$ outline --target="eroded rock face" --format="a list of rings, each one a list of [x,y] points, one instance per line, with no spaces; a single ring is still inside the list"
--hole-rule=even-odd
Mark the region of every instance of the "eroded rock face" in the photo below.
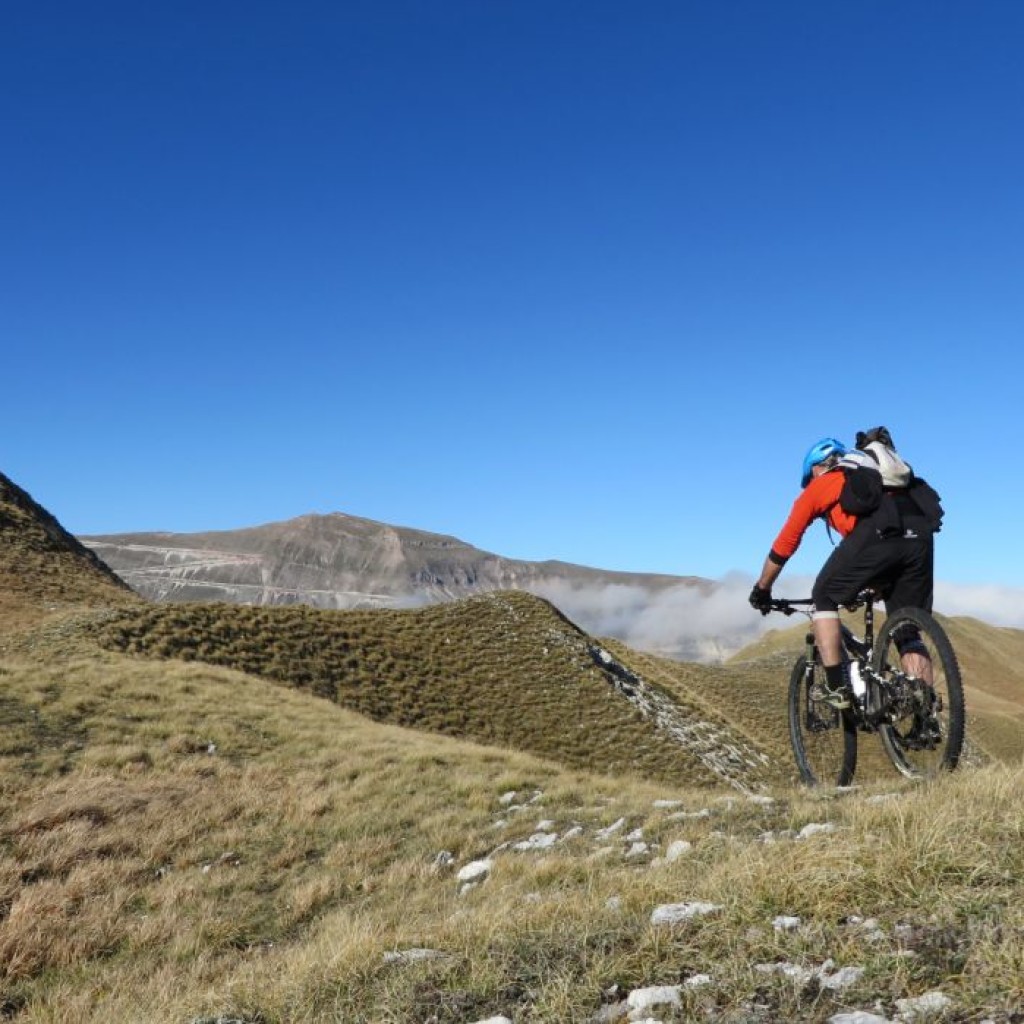
[[[145,533],[84,537],[80,539],[137,592],[153,600],[216,600],[257,605],[301,603],[323,608],[397,607],[448,600],[494,590],[514,589],[541,592],[548,586],[591,587],[610,586],[639,587],[654,593],[680,586],[709,588],[712,584],[696,578],[613,572],[556,562],[531,562],[504,558],[481,550],[452,537],[388,525],[339,513],[316,515],[234,531],[195,534]]]

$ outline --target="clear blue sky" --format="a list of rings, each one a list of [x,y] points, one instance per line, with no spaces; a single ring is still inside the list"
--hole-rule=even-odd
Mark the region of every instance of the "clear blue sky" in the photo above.
[[[714,577],[757,570],[795,495],[803,451],[818,437],[888,423],[903,454],[947,499],[938,575],[953,582],[1021,586],[1024,572],[1016,525],[1022,494],[1021,346],[1024,318],[1024,3],[931,0],[626,2],[596,0],[88,3],[40,1],[6,6],[0,38],[0,317],[6,425],[0,467],[77,533],[231,528],[331,510],[447,533],[508,556]],[[812,573],[828,548],[816,530],[792,570]]]

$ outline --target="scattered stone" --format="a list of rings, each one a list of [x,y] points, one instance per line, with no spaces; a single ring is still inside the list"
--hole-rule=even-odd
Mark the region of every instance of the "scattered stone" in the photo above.
[[[819,984],[824,988],[835,991],[840,991],[859,983],[865,972],[865,968],[857,966],[847,966],[829,975],[819,975]]]
[[[702,819],[711,817],[711,811],[706,808],[696,811],[689,812],[687,811],[676,812],[668,817],[668,821],[674,821],[692,819]]]
[[[463,882],[476,882],[481,881],[488,876],[493,866],[493,861],[490,859],[483,859],[471,862],[460,869],[456,876],[458,881]]]
[[[511,1019],[502,1015],[498,1015],[474,1023],[477,1024],[513,1024]]]
[[[683,801],[679,800],[665,799],[657,799],[653,801],[653,807],[659,809],[673,809],[682,806]]]
[[[626,819],[621,817],[605,828],[598,831],[595,836],[599,839],[604,839],[608,838],[621,829],[625,824]]]
[[[449,851],[445,850],[438,853],[434,859],[433,866],[436,870],[441,871],[446,870],[454,866],[455,860],[454,854]]]
[[[542,850],[550,848],[558,841],[558,837],[556,833],[543,832],[534,833],[529,839],[515,843],[512,848],[518,851],[527,851]]]
[[[534,829],[539,832],[547,832],[552,831],[555,827],[555,821],[546,819],[538,822]]]
[[[681,1006],[681,986],[652,986],[646,988],[636,989],[631,992],[626,1000],[629,1019],[636,1022],[649,1009],[656,1006]]]
[[[388,964],[403,963],[414,963],[428,960],[447,959],[450,955],[436,949],[423,948],[413,948],[405,950],[384,952],[383,957],[384,963]]]
[[[801,918],[797,916],[779,915],[772,922],[775,933],[791,932],[797,930],[801,923]]]
[[[747,797],[749,802],[757,804],[764,807],[769,807],[774,806],[775,802],[774,798],[766,795],[752,794]]]
[[[612,896],[607,899],[605,904],[606,908],[612,911],[618,911],[622,909],[623,902],[621,896]]]
[[[577,838],[582,835],[584,830],[582,826],[577,825],[571,828],[561,836],[561,841],[564,842]]]
[[[796,836],[797,840],[804,840],[819,835],[831,834],[837,831],[837,827],[834,823],[828,822],[823,823],[811,823],[803,827]]]
[[[834,1015],[829,1018],[827,1024],[892,1024],[889,1019],[870,1012],[862,1011],[857,1011],[840,1013]]]
[[[835,991],[839,991],[852,986],[860,980],[864,973],[864,967],[845,967],[833,973],[834,961],[829,958],[821,967],[814,969],[786,962],[779,962],[771,964],[756,964],[754,970],[764,974],[778,974],[794,982],[800,987],[805,987],[812,981],[816,981],[820,987]]]
[[[632,859],[646,855],[650,852],[650,848],[647,843],[641,841],[637,842],[633,842],[629,850],[625,854],[626,859]]]
[[[937,1016],[952,1005],[952,1000],[940,991],[934,990],[920,996],[896,1000],[896,1004],[901,1020],[909,1023],[928,1019],[932,1016]]]
[[[772,964],[763,963],[755,965],[754,969],[758,972],[764,974],[777,974],[793,981],[802,987],[807,985],[817,972],[811,969],[787,962],[777,962]]]
[[[508,806],[516,799],[516,791],[508,791],[499,798],[499,803],[503,806]]]
[[[713,980],[710,975],[702,973],[692,976],[684,982],[684,987],[691,988],[697,988],[712,984]]]
[[[698,917],[715,913],[723,909],[722,905],[698,901],[694,902],[661,905],[652,912],[651,919],[651,924],[656,926],[677,924]]]
[[[676,840],[671,843],[666,851],[665,858],[665,862],[673,862],[691,851],[694,846],[689,841],[683,840]]]
[[[642,828],[635,829],[624,837],[625,841],[633,842],[642,841],[644,837],[644,833]]]

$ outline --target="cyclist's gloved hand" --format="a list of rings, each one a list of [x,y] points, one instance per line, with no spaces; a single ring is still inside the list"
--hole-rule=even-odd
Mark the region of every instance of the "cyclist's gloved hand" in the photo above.
[[[771,590],[763,588],[755,584],[748,598],[750,605],[755,609],[766,615],[771,611]]]

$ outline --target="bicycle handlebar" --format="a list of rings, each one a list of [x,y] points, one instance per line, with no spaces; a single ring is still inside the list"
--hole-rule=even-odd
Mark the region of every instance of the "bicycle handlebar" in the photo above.
[[[769,611],[777,611],[789,616],[799,611],[808,614],[813,606],[813,599],[809,598],[803,599],[772,598],[769,607]],[[874,589],[868,588],[858,593],[856,599],[842,607],[852,612],[869,602],[873,604],[880,599],[878,594]]]
[[[773,598],[770,603],[769,610],[780,612],[788,616],[800,611],[806,613],[813,604],[812,599],[777,599]]]

